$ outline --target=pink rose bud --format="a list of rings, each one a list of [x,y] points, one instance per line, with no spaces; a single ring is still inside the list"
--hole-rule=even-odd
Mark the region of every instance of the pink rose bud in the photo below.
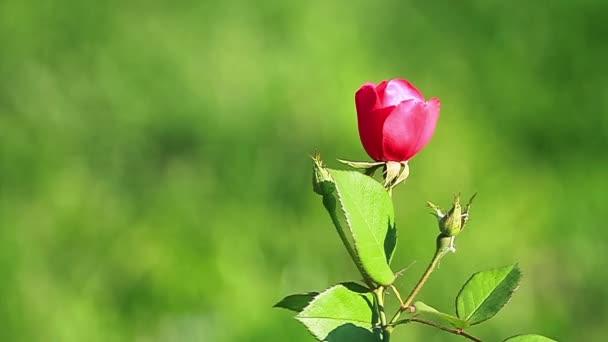
[[[357,91],[355,98],[360,138],[367,153],[376,161],[394,161],[401,162],[409,160],[413,157],[428,144],[432,137],[439,117],[440,107],[440,101],[436,97],[426,101],[422,93],[406,80],[400,79],[393,79],[376,85],[372,83],[366,83]]]

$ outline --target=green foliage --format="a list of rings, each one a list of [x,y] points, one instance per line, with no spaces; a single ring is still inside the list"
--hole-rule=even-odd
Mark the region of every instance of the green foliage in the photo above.
[[[300,313],[319,293],[317,292],[309,292],[304,294],[298,294],[290,295],[282,299],[281,301],[274,305],[273,307],[282,308]]]
[[[498,313],[503,306],[510,300],[513,292],[518,286],[521,276],[521,272],[517,264],[512,265],[475,273],[464,285],[460,291],[456,299],[456,309],[458,317],[465,320],[468,325],[475,325],[489,319]]]
[[[506,342],[557,342],[554,340],[540,335],[530,334],[528,335],[519,335],[511,337],[503,341]]]
[[[387,259],[387,264],[390,265],[396,250],[397,244],[398,238],[397,240],[398,234],[396,226],[397,225],[393,225],[388,228],[388,229],[384,243],[384,251]]]
[[[420,299],[436,306],[452,299],[459,286],[450,281],[470,272],[519,260],[529,277],[497,328],[491,321],[477,328],[488,341],[498,341],[524,326],[567,341],[604,341],[608,324],[608,259],[597,254],[606,248],[605,209],[608,198],[607,157],[608,126],[606,0],[503,1],[499,0],[429,1],[368,1],[193,0],[150,2],[60,0],[56,1],[1,0],[0,5],[0,78],[0,191],[1,341],[121,342],[126,341],[232,342],[237,341],[306,341],[313,338],[283,310],[268,310],[279,294],[322,288],[354,276],[315,196],[310,189],[309,153],[321,149],[330,163],[336,158],[367,160],[357,135],[353,93],[361,83],[399,76],[412,80],[427,96],[439,96],[443,105],[436,135],[425,151],[410,162],[411,176],[393,195],[401,243],[392,265],[394,270],[417,260],[412,275],[423,267],[434,230],[422,206],[426,199],[448,201],[447,192],[478,190],[483,196],[453,258],[443,263]],[[395,341],[461,341],[462,337],[438,335],[433,329],[408,329],[408,338],[398,332]]]
[[[337,196],[337,200],[340,205],[340,209],[326,206],[332,217],[343,217],[339,222],[346,222],[350,232],[358,260],[367,276],[377,283],[383,285],[390,285],[394,279],[394,274],[388,263],[395,249],[397,236],[395,228],[393,206],[389,195],[382,185],[372,178],[355,171],[349,171],[329,170],[336,184],[336,191],[329,196]],[[334,219],[334,223],[338,220]]]
[[[377,340],[372,329],[372,323],[374,315],[374,301],[372,293],[366,288],[355,283],[343,283],[324,291],[317,296],[296,316],[319,341],[338,342],[348,341],[361,342],[371,342]]]

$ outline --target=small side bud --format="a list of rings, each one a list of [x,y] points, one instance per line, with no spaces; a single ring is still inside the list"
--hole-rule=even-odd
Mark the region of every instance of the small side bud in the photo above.
[[[441,209],[430,202],[427,202],[427,206],[434,210],[433,215],[437,217],[441,234],[442,236],[451,237],[457,236],[464,228],[469,218],[469,212],[472,202],[476,195],[475,193],[464,208],[462,206],[460,202],[460,194],[455,194],[454,201],[451,209],[446,213]]]
[[[455,236],[459,234],[462,229],[462,208],[460,202],[460,194],[456,194],[454,198],[454,202],[452,207],[444,217],[439,223],[440,230],[444,235],[449,236]]]
[[[330,194],[335,190],[335,185],[333,179],[328,170],[324,166],[319,153],[315,153],[312,157],[313,161],[313,172],[312,183],[314,192],[322,196]]]
[[[443,254],[445,254],[449,252],[455,252],[454,241],[455,237],[451,236],[446,236],[442,234],[440,234],[437,238],[436,242],[437,244],[437,250],[441,252]]]
[[[427,207],[431,208],[435,212],[431,213],[431,214],[437,217],[438,220],[441,220],[445,215],[444,211],[440,208],[434,204],[429,201],[427,201]]]

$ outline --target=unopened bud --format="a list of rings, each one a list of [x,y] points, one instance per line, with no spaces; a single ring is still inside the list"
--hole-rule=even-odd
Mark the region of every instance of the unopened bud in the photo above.
[[[452,237],[457,235],[464,229],[469,217],[469,210],[472,202],[476,195],[475,193],[469,201],[469,203],[463,208],[460,202],[460,194],[455,194],[454,201],[452,208],[446,213],[440,208],[429,202],[427,202],[428,206],[436,212],[432,213],[438,218],[439,228],[443,236]]]
[[[459,234],[463,227],[462,223],[462,210],[460,202],[460,194],[456,194],[454,198],[454,202],[452,207],[449,212],[445,215],[443,219],[439,221],[439,226],[440,230],[444,235],[449,236],[455,236]]]

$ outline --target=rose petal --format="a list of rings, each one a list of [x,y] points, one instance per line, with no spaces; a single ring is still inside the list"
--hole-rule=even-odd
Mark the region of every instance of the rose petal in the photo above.
[[[432,137],[439,115],[439,102],[438,100],[427,103],[414,100],[401,102],[384,122],[383,127],[383,138],[382,142],[383,156],[384,160],[389,161],[406,161],[410,159],[426,146]]]
[[[425,117],[426,121],[423,126],[422,130],[421,130],[419,139],[413,151],[413,155],[415,155],[425,147],[430,141],[433,137],[440,114],[440,110],[441,104],[439,98],[433,98],[425,104],[426,115]]]
[[[378,107],[378,97],[376,91],[376,85],[373,83],[366,83],[355,93],[355,101],[356,105],[357,113],[362,113],[369,112]]]
[[[366,83],[355,93],[355,101],[357,113],[360,138],[365,149],[372,158],[377,160],[381,152],[380,135],[381,137],[381,127],[372,113],[373,109],[377,107],[378,101],[375,84],[371,83]]]
[[[398,106],[401,102],[414,99],[420,101],[425,101],[423,94],[407,80],[401,79],[393,79],[388,81],[383,81],[376,89],[378,96],[383,107],[390,106]]]
[[[361,141],[364,148],[370,157],[376,161],[383,161],[382,136],[383,124],[387,118],[395,108],[394,106],[385,108],[378,109],[368,112],[362,112],[358,111],[358,128]]]

